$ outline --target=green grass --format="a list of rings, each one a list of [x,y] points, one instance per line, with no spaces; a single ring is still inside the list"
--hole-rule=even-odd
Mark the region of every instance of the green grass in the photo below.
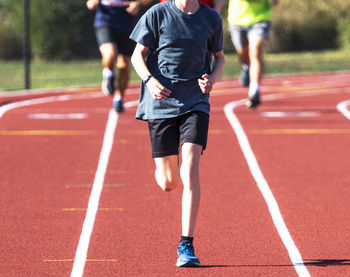
[[[33,61],[31,65],[31,88],[35,89],[38,88],[49,88],[95,84],[100,83],[101,73],[101,67],[100,60],[87,60],[89,61],[51,62]],[[0,91],[15,90],[24,89],[24,67],[22,62],[15,61],[17,62],[0,62]]]
[[[295,53],[271,54],[265,54],[265,75],[288,74],[324,72],[329,72],[345,70],[350,70],[350,48],[344,50]],[[31,88],[49,88],[98,84],[101,82],[101,67],[100,60],[88,60],[84,61],[52,62],[33,61],[31,68]],[[20,90],[24,88],[24,71],[22,62],[4,62],[0,61],[0,91]],[[222,76],[223,78],[238,77],[240,71],[237,56],[231,53],[226,55],[226,64]],[[136,83],[140,81],[136,74],[132,69],[131,79],[131,83]]]
[[[346,71],[350,71],[350,48],[337,51],[329,51],[309,52],[289,54],[282,54],[266,55],[266,74],[291,73],[310,73],[323,72]]]
[[[346,71],[350,70],[350,48],[341,50],[333,51],[302,52],[298,53],[267,54],[265,54],[265,75],[292,74],[332,72],[337,71]],[[239,75],[240,69],[238,63],[237,55],[230,54],[226,56],[226,62],[224,70],[222,74],[222,78],[235,77]]]

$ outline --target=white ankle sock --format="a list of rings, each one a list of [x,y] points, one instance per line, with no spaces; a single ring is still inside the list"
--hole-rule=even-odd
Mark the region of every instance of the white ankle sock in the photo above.
[[[259,83],[253,82],[251,83],[250,83],[249,87],[248,96],[251,97],[252,97],[258,93],[259,93],[260,86]]]
[[[114,75],[114,72],[108,68],[106,67],[104,67],[103,70],[103,76],[104,78],[108,78]]]
[[[249,64],[241,64],[241,68],[244,70],[249,70]]]
[[[118,101],[122,98],[121,95],[120,95],[117,93],[116,93],[113,99],[113,101]]]

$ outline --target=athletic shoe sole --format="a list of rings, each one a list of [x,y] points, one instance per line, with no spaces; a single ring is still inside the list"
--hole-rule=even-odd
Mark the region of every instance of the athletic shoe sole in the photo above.
[[[246,102],[246,106],[249,108],[257,108],[261,103],[259,94],[256,94],[255,96],[251,98]]]
[[[193,260],[189,260],[183,261],[179,259],[178,258],[176,265],[178,267],[201,267],[201,265],[199,261]]]
[[[123,103],[124,102],[119,101],[115,101],[114,103],[113,101],[113,106],[116,112],[120,113],[124,113],[125,109]]]

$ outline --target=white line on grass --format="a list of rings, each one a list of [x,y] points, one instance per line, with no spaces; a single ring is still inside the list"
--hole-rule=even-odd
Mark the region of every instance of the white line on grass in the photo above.
[[[246,100],[244,99],[237,101],[231,102],[224,106],[224,110],[225,114],[229,121],[237,137],[239,144],[246,159],[250,170],[268,206],[272,219],[279,234],[288,252],[297,274],[301,277],[309,277],[310,275],[296,246],[289,232],[281,214],[278,204],[261,170],[244,131],[237,117],[234,112],[235,108],[244,104]],[[284,97],[280,94],[278,95],[271,95],[264,97],[263,101]]]
[[[343,114],[346,118],[350,120],[350,112],[348,108],[346,107],[350,106],[350,100],[345,101],[341,102],[337,105],[337,107],[338,111]]]

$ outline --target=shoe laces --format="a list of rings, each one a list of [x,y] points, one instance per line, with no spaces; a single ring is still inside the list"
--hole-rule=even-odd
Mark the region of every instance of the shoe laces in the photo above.
[[[194,256],[194,248],[192,244],[193,243],[185,243],[181,245],[181,249],[180,252],[185,255],[190,256]]]

